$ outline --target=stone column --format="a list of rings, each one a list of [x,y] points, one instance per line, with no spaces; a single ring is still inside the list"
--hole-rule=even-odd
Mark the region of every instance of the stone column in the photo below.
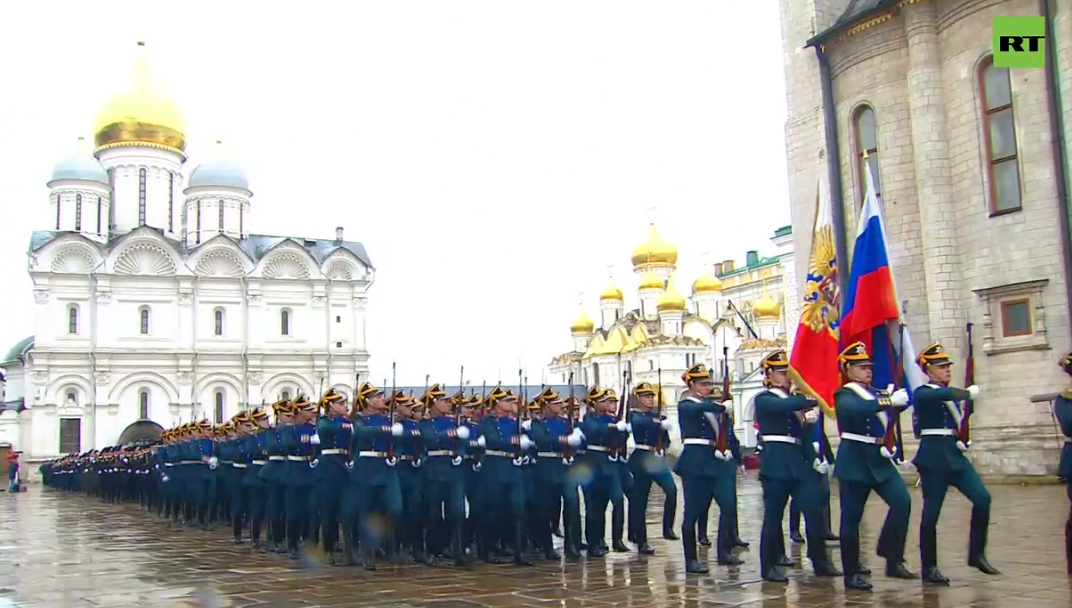
[[[937,31],[937,15],[935,2],[917,2],[905,6],[903,11],[904,27],[909,53],[908,86],[912,140],[920,223],[927,306],[929,339],[941,341],[956,361],[963,360],[960,354],[963,341],[962,316],[958,303],[961,299],[955,227],[955,212],[950,177],[951,171]],[[918,347],[926,345],[926,336],[920,336]],[[924,303],[909,302],[910,306],[919,306]]]

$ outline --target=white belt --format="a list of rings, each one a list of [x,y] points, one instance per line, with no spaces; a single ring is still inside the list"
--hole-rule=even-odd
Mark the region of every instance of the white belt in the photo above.
[[[655,451],[655,448],[652,446],[644,444],[637,444],[633,447],[638,450],[647,451]]]
[[[714,446],[715,442],[711,440],[698,438],[687,438],[683,440],[683,445],[695,445]]]
[[[762,442],[771,442],[791,444],[800,445],[800,438],[784,435],[762,435]]]
[[[1068,443],[1072,443],[1072,437],[1068,436],[1065,437],[1065,442]]]
[[[234,464],[234,461],[224,461],[220,462],[223,464],[227,464],[229,465]]]
[[[923,429],[919,432],[921,436],[952,436],[956,433],[951,429],[941,428],[943,429]]]
[[[309,461],[311,457],[307,456],[303,456],[289,455],[286,457],[288,461]]]
[[[865,444],[878,445],[882,441],[880,438],[852,433],[845,432],[840,435],[841,439]]]
[[[201,461],[197,460],[183,460],[179,463],[182,464],[201,464]]]
[[[564,457],[564,454],[559,452],[537,452],[537,456],[541,458],[559,458]]]
[[[432,450],[427,453],[427,456],[431,457],[448,456],[453,456],[454,452],[451,450]]]
[[[176,465],[173,463],[165,463],[164,466],[167,467],[172,467]]]
[[[484,454],[489,456],[504,457],[509,457],[511,458],[515,456],[513,453],[499,450],[487,450]]]
[[[269,461],[283,461],[287,460],[287,456],[277,455],[271,455],[273,456],[269,456]]]
[[[346,449],[334,448],[330,448],[321,450],[321,455],[348,455],[350,451]]]
[[[383,458],[387,456],[387,452],[377,451],[359,451],[358,456],[360,457]]]
[[[265,460],[260,460],[254,459],[256,460],[252,460],[252,464],[255,465],[262,465],[260,466],[266,465],[267,461]]]
[[[232,464],[235,468],[244,469],[248,468],[249,465],[244,463],[232,463]]]
[[[589,445],[588,448],[589,450],[601,452],[608,452],[609,448],[605,446],[593,445]]]

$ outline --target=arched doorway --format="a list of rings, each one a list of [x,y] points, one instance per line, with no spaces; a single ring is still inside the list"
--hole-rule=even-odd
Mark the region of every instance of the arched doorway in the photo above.
[[[127,427],[121,434],[118,441],[118,445],[143,444],[148,444],[159,440],[161,434],[164,430],[162,426],[150,420],[138,420]]]

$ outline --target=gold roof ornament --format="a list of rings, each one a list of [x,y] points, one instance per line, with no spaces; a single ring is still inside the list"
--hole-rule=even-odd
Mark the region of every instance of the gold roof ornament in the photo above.
[[[624,301],[624,295],[621,289],[616,286],[613,277],[613,269],[608,267],[609,283],[600,296],[600,301]]]
[[[640,290],[653,289],[665,289],[665,280],[660,276],[649,270],[642,277],[640,281],[639,288]]]
[[[753,313],[756,318],[776,319],[781,316],[781,305],[775,298],[765,291],[758,301],[753,305]]]
[[[699,293],[720,293],[723,289],[723,285],[721,281],[712,274],[709,273],[696,279],[693,284],[692,289],[694,294]]]
[[[635,269],[659,267],[675,267],[678,257],[678,251],[675,246],[663,240],[657,230],[654,222],[651,222],[648,240],[639,246],[632,252],[631,261]]]
[[[669,280],[665,291],[657,299],[656,305],[658,312],[682,312],[686,310],[687,304],[686,300],[677,290],[674,285],[673,280]]]
[[[145,43],[139,40],[137,57],[132,78],[127,90],[118,93],[105,103],[99,112],[94,123],[94,140],[98,150],[124,145],[143,145],[151,147],[160,147],[181,152],[185,149],[185,121],[174,103],[154,86],[145,49]]]
[[[582,301],[579,305],[579,313],[577,317],[572,323],[570,327],[572,334],[584,334],[588,335],[593,333],[595,328],[595,324],[592,318],[585,312]]]

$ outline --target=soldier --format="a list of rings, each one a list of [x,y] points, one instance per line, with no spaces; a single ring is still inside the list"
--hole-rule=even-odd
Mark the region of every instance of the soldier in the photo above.
[[[194,485],[196,493],[196,502],[197,524],[206,531],[213,522],[211,515],[212,507],[216,500],[218,459],[216,452],[216,444],[213,440],[213,425],[207,420],[203,420],[197,424],[194,449],[199,461],[194,465],[193,473]]]
[[[494,411],[485,414],[481,421],[481,434],[477,444],[486,450],[482,459],[481,482],[486,513],[496,519],[486,523],[495,525],[500,538],[505,538],[513,527],[514,564],[528,566],[533,565],[524,555],[525,494],[522,455],[535,444],[524,434],[518,420],[520,403],[519,398],[509,390],[496,386],[486,399]],[[502,563],[490,553],[491,531],[482,526],[480,532],[487,534],[484,545],[488,552],[486,558],[489,563]],[[505,501],[508,508],[493,506],[496,499]]]
[[[350,495],[357,512],[357,516],[350,516],[350,520],[360,524],[360,561],[365,570],[375,570],[375,552],[382,539],[393,537],[393,524],[399,520],[402,513],[402,500],[397,471],[398,459],[394,454],[393,440],[404,434],[403,424],[393,421],[394,411],[388,412],[388,406],[381,389],[367,382],[358,389],[357,398],[363,410],[353,417],[354,446],[353,453],[355,457],[350,479]],[[349,525],[344,528],[352,531],[354,526]],[[357,546],[348,542],[351,547]]]
[[[582,434],[586,443],[585,463],[591,468],[592,478],[584,487],[585,501],[585,527],[589,557],[603,557],[606,553],[606,510],[608,503],[619,504],[624,500],[620,473],[616,457],[612,460],[611,452],[620,436],[627,432],[628,423],[616,417],[617,397],[612,389],[594,387],[589,390],[586,400],[590,410],[581,424]]]
[[[557,522],[557,513],[559,502],[563,505],[564,533],[564,552],[567,558],[579,559],[580,525],[580,512],[577,482],[572,477],[569,471],[574,462],[572,450],[582,444],[582,435],[579,427],[572,427],[570,419],[565,416],[566,404],[553,387],[547,387],[537,396],[537,402],[542,406],[543,415],[531,425],[531,434],[536,446],[538,458],[536,466],[535,496],[540,515],[537,541],[543,546],[545,559],[556,560],[562,558],[553,547],[552,528]]]
[[[268,551],[277,553],[285,551],[283,543],[286,536],[285,497],[286,493],[284,479],[287,467],[287,449],[284,443],[284,433],[289,434],[293,419],[292,402],[287,398],[272,404],[277,423],[266,431],[265,449],[268,461],[259,473],[259,477],[267,486],[266,518],[268,522],[268,532],[267,543]]]
[[[249,416],[254,426],[253,430],[245,437],[245,452],[250,466],[243,476],[242,483],[248,494],[248,515],[250,522],[250,533],[253,549],[261,548],[261,532],[266,515],[266,507],[268,500],[268,485],[261,477],[260,473],[268,463],[267,442],[271,433],[269,415],[262,407],[253,409]]]
[[[736,474],[736,466],[728,449],[722,452],[718,448],[719,416],[723,415],[732,402],[716,404],[710,397],[715,385],[705,364],[698,364],[689,368],[682,377],[688,389],[678,406],[679,426],[685,446],[673,472],[681,477],[684,493],[683,541],[687,573],[707,574],[710,570],[698,560],[696,537],[698,519],[714,498],[723,513],[733,509],[733,478]],[[719,563],[728,565],[742,562],[729,552],[731,532],[720,524],[717,542]]]
[[[969,460],[963,454],[970,447],[958,439],[964,413],[962,403],[977,396],[981,390],[976,386],[969,386],[966,390],[949,386],[952,373],[952,361],[941,343],[935,343],[922,350],[916,362],[928,376],[929,383],[916,389],[913,401],[919,424],[920,443],[913,463],[919,471],[923,497],[923,507],[920,535],[922,579],[925,584],[948,585],[950,581],[937,568],[937,522],[949,486],[957,488],[972,504],[968,558],[968,564],[987,574],[999,574],[986,560],[985,552],[990,515],[991,496]]]
[[[229,458],[225,459],[231,461],[231,469],[228,474],[231,497],[231,512],[233,537],[236,544],[243,543],[242,532],[246,524],[250,521],[249,514],[250,490],[244,482],[250,466],[250,460],[247,450],[247,439],[254,431],[254,424],[249,412],[243,411],[236,415],[232,421],[235,426],[235,432],[233,437],[228,443]]]
[[[857,341],[839,354],[839,366],[849,381],[835,392],[835,407],[841,439],[837,456],[839,463],[834,472],[839,482],[841,510],[841,550],[846,589],[871,590],[873,586],[863,577],[867,572],[860,562],[859,528],[868,496],[873,490],[888,504],[889,511],[880,536],[883,556],[887,559],[886,575],[893,578],[912,579],[917,576],[906,569],[903,558],[911,507],[911,500],[901,476],[893,462],[893,455],[882,445],[887,426],[896,423],[896,417],[890,420],[888,414],[892,410],[897,417],[909,401],[904,388],[891,393],[871,386],[873,374],[871,359],[864,344]]]
[[[288,556],[292,559],[298,559],[301,555],[302,541],[306,538],[305,529],[309,521],[309,505],[308,496],[314,481],[312,470],[317,464],[314,459],[316,428],[313,422],[317,408],[304,394],[299,394],[294,400],[292,405],[294,412],[293,424],[286,428],[282,435],[283,443],[287,456],[287,465],[282,477],[285,487],[285,502],[287,549]]]
[[[397,472],[402,500],[402,516],[395,528],[395,538],[396,542],[392,548],[392,558],[396,557],[394,547],[409,547],[415,562],[426,565],[432,565],[433,559],[425,552],[424,521],[427,510],[424,505],[422,476],[424,448],[421,438],[420,424],[423,418],[424,405],[400,390],[395,394],[394,403],[397,417],[403,428],[403,434],[395,440],[395,454],[399,462]]]
[[[331,388],[326,391],[319,402],[324,414],[317,424],[317,433],[312,440],[319,448],[315,469],[318,492],[321,534],[327,563],[334,566],[343,496],[352,465],[350,448],[352,444],[353,427],[347,415],[348,409],[345,396]]]
[[[483,519],[483,510],[481,501],[480,482],[480,457],[482,450],[479,444],[480,420],[484,403],[483,395],[475,392],[462,405],[463,424],[469,431],[469,437],[465,453],[467,463],[464,467],[465,496],[469,509],[463,532],[465,545],[476,545],[478,557],[483,560],[486,556],[480,552],[479,540],[481,536],[477,534],[477,527]]]
[[[825,546],[825,528],[822,524],[819,508],[820,487],[812,473],[826,473],[826,466],[808,437],[808,427],[818,422],[817,401],[808,395],[789,393],[788,358],[784,350],[779,349],[766,356],[761,362],[766,389],[755,396],[755,417],[765,442],[765,448],[761,457],[760,479],[763,487],[764,512],[760,549],[761,573],[765,580],[776,582],[788,582],[788,577],[776,567],[783,554],[782,523],[787,502],[790,497],[799,504],[804,513],[808,542],[808,553],[817,576],[841,576],[830,563]]]
[[[628,420],[634,436],[635,448],[628,460],[628,466],[635,480],[633,491],[629,497],[629,526],[639,554],[650,555],[655,553],[648,542],[645,518],[651,486],[653,482],[661,488],[665,496],[662,527],[663,538],[674,540],[673,527],[677,501],[677,490],[665,458],[667,448],[670,444],[669,432],[673,427],[673,423],[655,409],[656,390],[648,382],[640,382],[634,390],[639,406],[630,415]]]
[[[825,540],[830,541],[839,541],[839,536],[833,532],[830,505],[830,489],[829,474],[815,472],[816,477],[820,484],[820,491],[819,504],[825,530]],[[825,440],[822,418],[821,415],[819,421],[810,427],[811,437],[807,439],[819,447],[815,449],[819,456],[828,466],[831,471],[836,461],[829,442]],[[790,539],[795,543],[804,543],[805,539],[800,535],[801,512],[794,498],[790,503]]]
[[[1061,453],[1057,474],[1066,484],[1070,505],[1068,517],[1065,526],[1065,544],[1067,573],[1072,576],[1072,387],[1057,394],[1055,400],[1054,413],[1064,437],[1064,443]],[[1061,369],[1067,374],[1072,376],[1072,352],[1068,352],[1059,362]]]
[[[428,510],[426,517],[426,531],[435,530],[435,524],[443,515],[450,534],[450,551],[456,566],[469,567],[462,542],[462,526],[465,516],[465,483],[464,479],[465,447],[470,436],[469,428],[459,421],[451,418],[452,402],[438,384],[433,386],[421,397],[430,416],[421,423],[422,438],[425,447],[427,460],[423,467],[425,496]],[[460,402],[452,407],[461,408]]]

